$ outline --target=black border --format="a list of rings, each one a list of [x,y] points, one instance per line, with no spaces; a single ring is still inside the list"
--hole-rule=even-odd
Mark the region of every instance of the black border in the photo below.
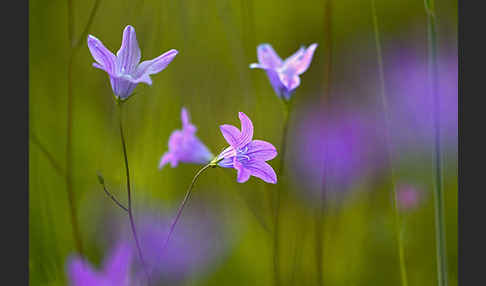
[[[2,174],[0,210],[0,236],[2,240],[1,249],[3,265],[2,270],[2,284],[11,285],[28,285],[29,270],[28,263],[28,202],[28,103],[29,93],[28,52],[28,1],[10,1],[3,3],[1,22],[2,32],[2,81],[0,122],[2,123],[1,135],[3,146],[2,151],[3,155],[1,160],[3,169]]]

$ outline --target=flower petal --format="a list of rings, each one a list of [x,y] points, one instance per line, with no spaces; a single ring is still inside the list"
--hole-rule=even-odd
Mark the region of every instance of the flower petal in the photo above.
[[[161,71],[166,68],[169,63],[173,60],[178,53],[178,50],[172,49],[167,52],[152,60],[144,61],[137,67],[134,78],[138,80],[145,75],[149,75],[157,73]]]
[[[245,183],[250,178],[251,172],[250,170],[245,168],[241,163],[236,160],[234,160],[234,167],[237,171],[237,182],[240,183]]]
[[[241,133],[239,129],[236,127],[232,125],[226,124],[220,126],[220,129],[223,136],[228,143],[231,147],[236,148],[238,147],[239,138],[241,137]]]
[[[274,50],[270,44],[264,43],[266,44],[260,44],[257,48],[257,54],[260,65],[265,67],[267,68],[274,69],[278,68],[283,65],[282,64],[282,60],[281,59]]]
[[[250,143],[253,137],[253,132],[254,130],[252,122],[247,115],[242,112],[239,112],[239,118],[241,122],[241,134],[239,139],[238,140],[238,147],[242,147]]]
[[[306,49],[301,48],[300,50],[286,60],[284,64],[284,69],[287,69],[291,70],[297,74],[295,75],[299,75],[303,73],[307,70],[310,65],[313,55],[314,52],[317,47],[317,43],[316,45],[315,43],[311,45]]]
[[[251,159],[261,161],[265,161],[270,160],[276,157],[277,155],[277,150],[272,144],[262,140],[253,140],[247,145],[248,149],[246,153]]]
[[[119,74],[128,74],[132,73],[140,62],[141,54],[139,46],[137,40],[135,30],[131,25],[125,27],[123,34],[122,44],[120,48],[117,53],[116,62],[116,72]]]
[[[88,263],[83,260],[79,258],[74,258],[69,262],[68,267],[68,275],[72,285],[77,286],[83,286],[98,285],[101,279],[96,271]]]
[[[88,47],[93,57],[97,63],[95,67],[99,68],[105,71],[110,74],[114,74],[115,68],[115,58],[114,54],[105,47],[101,41],[92,35],[88,35],[88,39],[87,41]]]
[[[103,269],[107,279],[114,285],[127,285],[127,281],[129,277],[129,270],[131,266],[132,258],[132,253],[130,248],[125,243],[120,243],[113,252],[110,256],[104,263],[104,269]]]
[[[277,179],[276,174],[272,167],[267,163],[262,161],[254,160],[252,160],[247,163],[243,164],[243,168],[249,170],[252,176],[258,177],[259,178],[268,183],[276,184],[277,183]]]
[[[287,92],[291,92],[300,85],[300,79],[298,75],[284,72],[280,72],[279,71],[278,76],[281,82],[287,90]]]
[[[170,162],[171,163],[171,167],[176,167],[178,162],[174,155],[173,154],[169,152],[166,152],[161,158],[160,162],[159,163],[159,170],[161,170],[166,164]]]
[[[183,107],[181,111],[181,118],[183,129],[184,132],[195,133],[197,129],[196,128],[192,123],[191,125],[189,114],[186,108]]]

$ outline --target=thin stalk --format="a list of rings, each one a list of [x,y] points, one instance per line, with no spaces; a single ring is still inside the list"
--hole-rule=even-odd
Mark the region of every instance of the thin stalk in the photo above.
[[[90,28],[99,6],[100,0],[96,0],[95,5],[91,11],[89,19],[83,33],[81,35],[77,41],[75,41],[74,24],[74,9],[73,0],[68,0],[67,7],[68,29],[68,40],[70,49],[67,70],[67,118],[66,122],[67,126],[66,143],[65,169],[66,185],[71,223],[76,248],[79,254],[83,255],[83,246],[79,229],[77,213],[72,181],[72,168],[73,164],[72,153],[72,146],[73,106],[73,75],[73,64],[75,55]]]
[[[56,172],[65,180],[65,176],[64,171],[54,157],[52,153],[50,153],[48,149],[42,144],[36,135],[32,132],[30,134],[30,138],[32,142],[36,145],[37,145],[40,150],[45,156]]]
[[[401,285],[404,286],[408,286],[408,281],[404,253],[403,239],[401,233],[401,225],[397,202],[397,192],[395,184],[395,176],[394,163],[390,139],[390,119],[388,109],[388,104],[386,94],[386,90],[383,59],[382,52],[378,19],[376,9],[375,0],[371,0],[371,6],[376,48],[379,74],[380,88],[380,95],[382,103],[383,114],[385,121],[385,134],[384,138],[385,142],[385,154],[388,164],[390,167],[390,184],[393,192],[394,204],[393,202],[395,225],[395,230],[397,238],[397,242],[399,258]]]
[[[199,170],[194,177],[189,187],[181,204],[178,209],[176,216],[171,225],[167,236],[163,244],[163,246],[161,252],[163,252],[167,246],[170,239],[174,231],[175,227],[179,220],[183,210],[185,206],[189,200],[193,189],[196,182],[200,175],[209,168],[211,167],[215,167],[217,165],[213,162],[211,162]]]
[[[435,218],[436,240],[436,245],[438,284],[440,286],[447,286],[448,284],[446,247],[445,226],[444,201],[443,188],[441,148],[440,131],[440,99],[438,89],[438,75],[437,52],[437,26],[434,0],[425,0],[424,3],[428,21],[428,49],[429,57],[428,61],[429,69],[429,79],[431,82],[430,86],[434,104],[433,112],[434,124],[434,149],[435,189]]]
[[[276,188],[275,199],[274,231],[273,244],[273,257],[274,279],[274,284],[278,286],[280,283],[280,260],[279,256],[280,244],[279,240],[280,222],[281,190],[281,188]],[[282,181],[282,176],[284,172],[286,151],[287,148],[286,145],[288,130],[289,121],[291,109],[291,103],[289,102],[283,101],[285,106],[284,113],[284,120],[283,129],[280,147],[280,165],[277,173],[277,177]]]
[[[323,237],[324,211],[327,191],[328,187],[327,182],[327,161],[326,163],[327,155],[327,141],[323,142],[324,146],[322,177],[322,182],[319,205],[315,217],[315,230],[316,228],[315,238],[316,264],[315,262],[317,277],[317,284],[320,286],[324,285],[323,274],[323,249],[324,251]],[[322,104],[324,109],[331,97],[332,83],[332,38],[332,0],[327,0],[324,7],[325,29],[325,37],[324,53],[326,58],[325,65],[324,80],[325,88],[325,94],[322,98]]]
[[[130,224],[132,232],[136,245],[141,263],[147,278],[148,283],[150,284],[150,279],[140,245],[133,217],[132,207],[131,192],[130,180],[129,171],[129,167],[126,148],[126,144],[123,131],[122,118],[122,102],[118,102],[119,110],[119,127],[123,151],[124,161],[126,172],[127,191],[128,199],[128,212]]]
[[[127,212],[128,212],[128,208],[125,207],[122,203],[118,201],[114,195],[110,193],[106,187],[105,182],[104,184],[104,179],[101,174],[98,174],[98,180],[107,196],[116,204],[122,209]]]

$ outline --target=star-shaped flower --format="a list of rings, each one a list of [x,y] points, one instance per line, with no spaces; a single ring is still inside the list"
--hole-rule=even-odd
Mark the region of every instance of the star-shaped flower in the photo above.
[[[241,131],[235,126],[225,124],[220,126],[222,134],[230,146],[223,150],[217,159],[219,167],[234,168],[237,170],[237,182],[242,183],[246,182],[251,175],[259,178],[268,183],[276,184],[277,180],[276,174],[273,169],[266,161],[270,160],[276,157],[277,151],[273,145],[265,141],[259,140],[252,140],[254,127],[251,120],[243,112],[239,112],[239,118],[241,122]]]
[[[132,93],[137,84],[142,82],[151,85],[152,81],[149,75],[155,74],[165,69],[174,58],[179,51],[172,49],[156,58],[152,60],[144,61],[140,63],[141,57],[141,52],[137,40],[135,30],[132,26],[128,25],[124,30],[121,48],[117,52],[116,56],[104,46],[102,42],[92,35],[88,35],[88,47],[92,55],[96,62],[92,65],[108,73],[113,91],[117,99],[124,100],[128,98]]]
[[[264,69],[266,72],[271,84],[277,95],[285,100],[290,100],[292,93],[300,84],[300,75],[306,71],[310,65],[314,52],[318,45],[314,43],[307,48],[302,47],[292,55],[283,61],[274,50],[270,44],[262,44],[257,47],[257,54],[259,63],[254,63],[250,64],[250,68],[257,68]]]
[[[132,259],[132,253],[129,247],[125,243],[120,243],[111,254],[108,259],[106,259],[102,270],[98,271],[92,267],[90,263],[80,258],[72,258],[68,263],[68,275],[72,286],[90,286],[94,285],[113,286],[126,286],[133,285],[130,281],[130,274],[129,272]]]
[[[185,108],[182,108],[181,114],[182,130],[177,130],[173,131],[169,139],[168,148],[169,146],[169,151],[164,154],[161,159],[159,165],[159,170],[166,164],[170,162],[172,167],[177,167],[178,162],[202,164],[208,163],[214,156],[203,143],[199,140],[195,134],[196,132],[196,128],[190,121],[189,114]]]

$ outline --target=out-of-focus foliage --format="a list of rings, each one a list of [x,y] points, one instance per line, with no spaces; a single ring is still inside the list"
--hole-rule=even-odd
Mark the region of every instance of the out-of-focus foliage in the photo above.
[[[320,223],[323,231],[323,277],[325,285],[399,285],[399,267],[388,168],[381,161],[383,130],[370,0],[332,0],[332,95],[327,99],[324,80],[326,61],[325,1],[235,0],[196,1],[102,0],[90,31],[112,51],[119,50],[123,28],[128,24],[135,26],[144,61],[173,48],[180,52],[168,68],[153,77],[153,86],[139,85],[126,107],[124,117],[133,188],[134,215],[141,220],[148,215],[163,229],[175,212],[198,166],[185,164],[159,171],[158,164],[172,130],[180,128],[180,107],[187,107],[198,130],[198,136],[215,155],[227,145],[219,130],[221,124],[239,125],[237,114],[241,110],[251,118],[255,127],[255,138],[271,142],[280,150],[283,110],[263,71],[249,69],[248,65],[256,60],[256,46],[267,41],[285,58],[303,45],[318,42],[313,61],[294,95],[295,112],[291,120],[287,177],[282,191],[281,244],[281,277],[284,285],[316,285],[316,204],[308,198],[315,188],[307,178],[317,167],[305,163],[311,151],[303,141],[309,132],[320,132],[303,121],[313,114],[332,115],[338,123],[342,107],[355,118],[342,124],[352,124],[359,114],[366,114],[366,123],[375,122],[356,136],[339,136],[348,129],[343,126],[334,138],[337,151],[343,154],[333,156],[334,166],[354,171],[339,175],[339,183],[334,183]],[[377,1],[378,17],[381,25],[386,78],[391,103],[397,183],[419,193],[418,204],[403,210],[403,230],[406,263],[410,285],[434,285],[436,278],[432,150],[427,134],[427,96],[421,101],[422,86],[426,85],[427,38],[426,17],[422,1],[382,1]],[[272,211],[270,200],[279,187],[251,178],[246,184],[237,184],[233,169],[211,169],[201,177],[176,232],[181,242],[177,246],[183,254],[200,246],[187,261],[181,258],[161,274],[168,285],[270,285],[272,281]],[[97,269],[121,237],[133,244],[130,234],[120,230],[120,225],[128,224],[126,216],[103,194],[95,174],[102,171],[107,184],[116,196],[126,203],[125,173],[117,122],[117,114],[107,74],[91,66],[93,61],[84,40],[73,64],[73,186],[87,260]],[[69,48],[66,0],[35,1],[30,1],[29,62],[29,128],[63,168],[65,164]],[[55,170],[36,144],[31,141],[29,151],[29,270],[31,285],[67,285],[66,264],[75,251],[70,222],[65,180]],[[444,135],[444,173],[447,243],[450,285],[457,284],[457,0],[437,1],[441,85],[447,102]],[[73,1],[75,36],[81,35],[95,1]],[[366,148],[379,163],[370,165],[362,161],[359,141],[342,147],[338,142],[347,138],[366,138]],[[278,155],[270,164],[276,169],[280,159]],[[328,105],[319,109],[324,97]]]

